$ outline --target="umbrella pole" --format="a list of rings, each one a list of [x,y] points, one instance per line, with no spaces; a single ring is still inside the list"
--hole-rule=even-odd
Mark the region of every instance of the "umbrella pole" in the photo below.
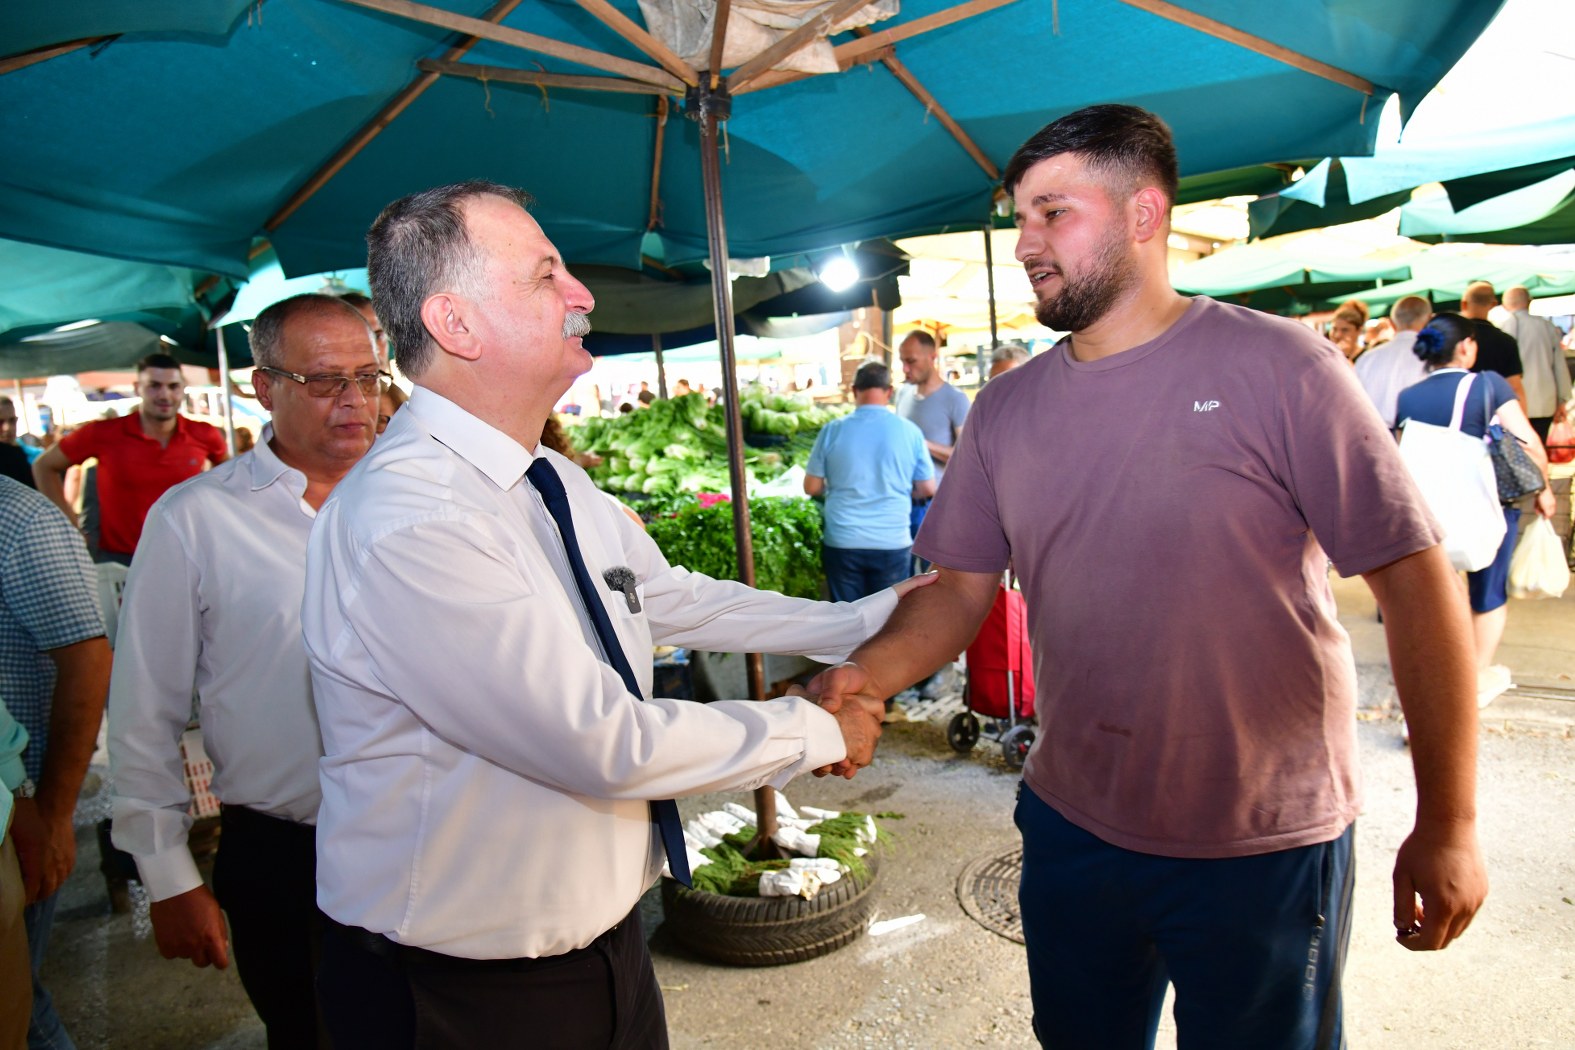
[[[993,261],[992,224],[987,220],[984,229],[984,249],[987,279],[989,319],[992,351],[1000,346],[997,330],[997,309],[995,287],[993,276]],[[979,367],[979,379],[982,386],[986,378],[986,370],[981,363]]]
[[[752,539],[743,456],[743,440],[734,339],[734,321],[720,177],[718,121],[729,117],[731,100],[724,89],[711,86],[709,77],[703,77],[700,84],[689,89],[685,111],[700,127],[700,152],[713,290],[715,325],[721,356],[735,542],[740,581],[751,587],[755,585]],[[756,790],[757,837],[751,848],[767,843],[777,827],[774,789],[766,787]],[[763,658],[758,652],[746,654],[750,700],[765,699]]]
[[[231,379],[225,335],[227,330],[234,329],[235,325],[221,327],[218,332],[217,346],[221,393],[221,410],[229,456],[234,457],[236,447],[231,394]]]
[[[664,400],[668,398],[668,393],[662,344],[660,334],[654,332],[651,338],[657,368],[658,390],[658,397]]]

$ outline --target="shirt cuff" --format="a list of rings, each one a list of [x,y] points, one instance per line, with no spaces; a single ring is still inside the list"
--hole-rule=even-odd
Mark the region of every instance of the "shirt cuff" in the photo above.
[[[835,717],[822,709],[813,701],[800,698],[792,698],[805,707],[805,745],[803,757],[766,782],[779,791],[795,778],[803,773],[834,764],[846,758],[846,747],[840,726]]]
[[[157,902],[185,893],[202,885],[202,878],[184,841],[180,846],[154,854],[133,855],[144,887],[148,893],[151,901]]]

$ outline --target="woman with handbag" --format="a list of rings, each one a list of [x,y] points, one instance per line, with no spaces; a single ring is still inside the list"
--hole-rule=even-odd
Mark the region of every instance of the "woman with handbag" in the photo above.
[[[1400,426],[1410,419],[1439,426],[1450,426],[1460,408],[1458,427],[1465,434],[1491,441],[1498,433],[1495,424],[1528,455],[1531,462],[1494,466],[1510,472],[1517,464],[1529,478],[1499,478],[1500,493],[1528,492],[1538,487],[1535,506],[1537,513],[1550,519],[1556,510],[1552,490],[1546,483],[1548,464],[1546,453],[1507,380],[1495,372],[1470,373],[1478,352],[1471,322],[1454,313],[1439,313],[1418,333],[1413,350],[1428,368],[1428,376],[1399,394],[1396,417]],[[1507,579],[1521,515],[1518,498],[1504,502],[1505,535],[1495,559],[1483,569],[1467,573],[1468,595],[1475,635],[1480,705],[1484,707],[1512,684],[1509,669],[1492,662],[1507,623]],[[1504,458],[1516,459],[1516,450],[1506,445]],[[1462,383],[1473,384],[1465,391],[1459,390]]]

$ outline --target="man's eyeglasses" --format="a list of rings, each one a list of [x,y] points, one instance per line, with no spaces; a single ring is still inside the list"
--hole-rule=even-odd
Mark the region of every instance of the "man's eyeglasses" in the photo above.
[[[361,393],[368,398],[377,397],[391,380],[391,375],[381,370],[349,376],[343,375],[316,375],[308,376],[265,366],[258,366],[256,370],[293,381],[305,387],[308,396],[325,399],[340,397],[351,383],[355,384]]]

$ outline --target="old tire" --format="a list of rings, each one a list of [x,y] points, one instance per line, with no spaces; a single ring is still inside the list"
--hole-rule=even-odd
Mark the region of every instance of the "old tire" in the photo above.
[[[804,961],[827,954],[857,939],[868,926],[874,902],[874,883],[878,873],[878,861],[873,853],[864,858],[870,871],[862,878],[848,874],[812,899],[734,897],[691,890],[670,879],[663,880],[662,895],[665,917],[664,928],[683,946],[708,960],[742,966],[772,966]]]

